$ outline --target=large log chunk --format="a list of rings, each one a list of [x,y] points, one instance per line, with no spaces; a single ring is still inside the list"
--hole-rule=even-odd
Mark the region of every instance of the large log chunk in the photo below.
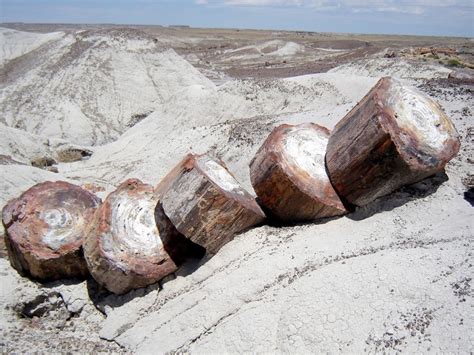
[[[2,214],[2,221],[6,231],[5,241],[12,266],[24,275],[30,275],[35,278],[43,280],[51,280],[72,277],[83,277],[88,275],[87,267],[82,252],[83,239],[86,227],[89,223],[96,208],[100,203],[100,199],[91,193],[79,187],[65,182],[64,181],[39,183],[25,192],[19,197],[9,202],[4,208]]]
[[[129,179],[121,184],[117,189],[108,196],[100,208],[96,212],[84,242],[84,252],[89,270],[96,281],[113,293],[122,294],[132,289],[144,287],[158,281],[177,269],[176,265],[164,249],[154,218],[154,211],[157,203],[153,187],[135,179]]]
[[[329,133],[327,129],[312,123],[306,123],[295,126],[284,124],[274,129],[258,151],[250,164],[251,181],[260,203],[276,217],[287,222],[305,221],[344,214],[346,210],[332,186],[326,172],[324,159]]]
[[[416,182],[443,170],[447,162],[457,154],[460,144],[455,128],[438,104],[426,96],[394,79],[387,77],[381,79],[369,93],[337,124],[329,139],[326,157],[327,170],[334,187],[341,197],[351,204],[362,206],[407,184]]]
[[[253,197],[245,190],[239,184],[226,168],[224,163],[215,161],[209,157],[189,154],[163,179],[157,187],[157,191],[160,201],[158,209],[162,209],[164,213],[170,220],[178,231],[194,243],[206,249],[208,253],[214,254],[225,244],[231,240],[235,234],[263,221],[265,216]]]

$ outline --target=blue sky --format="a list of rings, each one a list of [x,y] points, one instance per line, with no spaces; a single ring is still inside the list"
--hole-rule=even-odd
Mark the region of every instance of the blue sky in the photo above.
[[[215,27],[299,30],[325,32],[381,33],[460,36],[474,37],[474,0],[341,0],[337,1],[323,0],[95,0],[0,0],[0,22],[73,23],[157,24],[162,25],[185,24],[195,27]]]

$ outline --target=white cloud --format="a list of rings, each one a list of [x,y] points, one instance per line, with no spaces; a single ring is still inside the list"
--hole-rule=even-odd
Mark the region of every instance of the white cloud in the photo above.
[[[200,5],[204,5],[208,4],[208,0],[196,0],[195,3],[196,4]]]
[[[306,2],[303,0],[223,0],[224,4],[228,5],[245,6],[300,6],[304,4]]]
[[[471,0],[335,0],[242,0],[196,0],[196,4],[211,4],[231,6],[252,7],[292,7],[311,8],[318,11],[345,10],[351,12],[394,12],[418,15],[425,13],[427,10],[432,9],[450,8],[455,9],[463,8],[474,9],[474,2]]]

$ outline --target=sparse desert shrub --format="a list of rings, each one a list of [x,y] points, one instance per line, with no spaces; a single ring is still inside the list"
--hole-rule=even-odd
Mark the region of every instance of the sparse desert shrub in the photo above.
[[[85,158],[89,158],[92,154],[92,151],[86,149],[74,148],[67,148],[56,153],[56,157],[57,161],[62,162],[73,162],[81,160]]]
[[[453,58],[454,59],[449,59],[447,63],[448,66],[455,67],[461,67],[463,66],[461,62],[457,59]]]
[[[43,168],[50,167],[58,163],[52,158],[50,157],[38,157],[31,160],[31,165],[38,168]]]
[[[127,124],[127,127],[132,127],[141,121],[148,116],[151,112],[147,112],[147,113],[136,114],[132,116],[130,120]]]

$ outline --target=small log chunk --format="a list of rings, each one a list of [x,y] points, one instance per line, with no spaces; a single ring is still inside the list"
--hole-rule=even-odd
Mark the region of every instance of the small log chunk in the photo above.
[[[87,232],[84,244],[84,254],[91,274],[97,282],[115,294],[122,294],[136,288],[141,288],[156,282],[176,270],[176,265],[164,249],[154,218],[154,210],[157,203],[152,186],[143,183],[137,179],[129,179],[121,184],[116,190],[109,194],[101,207],[97,209],[90,227]]]
[[[460,142],[453,124],[438,105],[428,97],[392,78],[386,77],[381,79],[361,101],[337,124],[329,139],[326,156],[327,169],[334,188],[345,201],[353,205],[362,206],[405,185],[414,183],[443,170],[448,161],[459,152]]]
[[[286,222],[306,221],[345,214],[346,210],[332,186],[326,172],[324,159],[326,147],[330,132],[325,128],[313,123],[294,125],[282,124],[273,130],[256,154],[250,165],[251,182],[258,197],[258,201],[277,218]]]
[[[53,280],[72,277],[84,277],[88,275],[87,265],[83,257],[82,246],[86,227],[89,223],[96,208],[100,203],[100,199],[91,193],[79,187],[66,182],[59,181],[41,183],[30,188],[19,197],[9,202],[4,208],[2,214],[2,221],[6,231],[5,240],[10,261],[13,267],[23,275],[28,275],[41,280]]]
[[[214,254],[225,244],[233,239],[234,235],[251,227],[263,221],[265,216],[253,197],[244,189],[240,185],[221,161],[216,161],[206,156],[188,154],[160,183],[157,187],[157,191],[160,201],[160,207],[179,232],[194,243],[206,249],[208,253]]]

